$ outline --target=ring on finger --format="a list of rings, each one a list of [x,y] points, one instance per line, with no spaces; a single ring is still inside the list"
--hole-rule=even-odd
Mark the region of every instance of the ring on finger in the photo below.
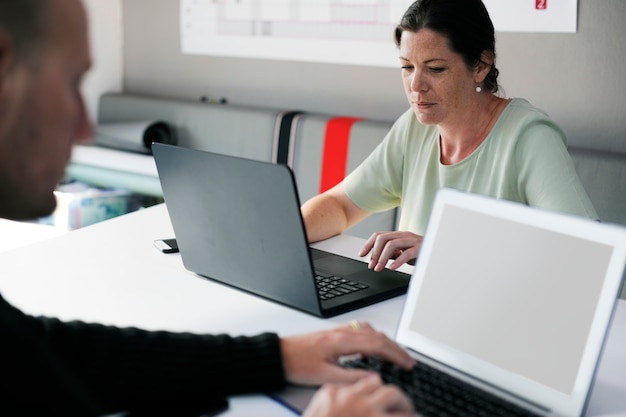
[[[350,322],[350,326],[353,331],[358,331],[361,329],[361,325],[360,325],[359,321],[355,320],[353,320]]]

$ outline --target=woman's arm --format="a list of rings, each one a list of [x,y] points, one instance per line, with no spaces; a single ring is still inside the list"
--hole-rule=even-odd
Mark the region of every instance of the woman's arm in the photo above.
[[[333,236],[341,233],[350,227],[367,217],[370,213],[360,208],[348,197],[343,188],[342,182],[327,191],[312,198],[307,201],[302,205],[301,210],[310,244]]]

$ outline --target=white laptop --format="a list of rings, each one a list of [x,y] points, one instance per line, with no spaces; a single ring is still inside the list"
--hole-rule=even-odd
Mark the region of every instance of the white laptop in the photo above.
[[[397,329],[396,341],[422,362],[507,400],[537,415],[574,417],[584,414],[601,353],[621,288],[626,260],[626,228],[577,217],[533,208],[520,204],[442,188],[437,195]],[[288,406],[301,411],[311,397],[295,386],[274,397]],[[436,411],[423,415],[440,415]]]
[[[584,412],[600,357],[622,284],[626,259],[626,229],[578,217],[532,208],[521,204],[444,189],[438,193],[397,330],[396,341],[408,349],[458,375],[543,415],[581,416]]]

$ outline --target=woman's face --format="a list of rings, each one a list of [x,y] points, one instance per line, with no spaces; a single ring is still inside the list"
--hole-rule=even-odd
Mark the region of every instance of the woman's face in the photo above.
[[[473,104],[472,98],[477,94],[475,90],[477,83],[477,71],[470,70],[465,63],[461,55],[451,50],[447,38],[429,29],[422,29],[417,32],[404,31],[401,36],[399,51],[403,83],[407,98],[417,118],[422,124],[431,125],[449,125],[461,120]]]

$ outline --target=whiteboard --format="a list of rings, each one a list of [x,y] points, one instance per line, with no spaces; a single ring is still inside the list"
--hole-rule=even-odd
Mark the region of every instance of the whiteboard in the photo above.
[[[181,51],[185,54],[224,56],[391,67],[398,67],[398,54],[393,39],[393,30],[412,0],[180,0]],[[577,0],[484,0],[497,31],[542,32],[577,32]]]

